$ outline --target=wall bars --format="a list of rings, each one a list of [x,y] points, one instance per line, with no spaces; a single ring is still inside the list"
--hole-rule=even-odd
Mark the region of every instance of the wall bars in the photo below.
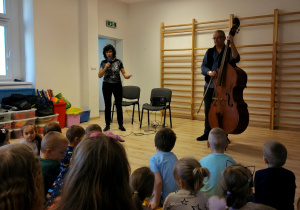
[[[300,129],[300,43],[299,39],[300,19],[300,12],[279,13],[279,9],[275,9],[273,14],[248,17],[242,17],[237,14],[236,15],[240,20],[240,31],[235,37],[235,44],[241,56],[241,60],[237,65],[247,73],[248,77],[247,87],[244,91],[244,99],[248,106],[250,117],[250,125],[268,126],[272,129],[277,128],[283,128]],[[161,27],[161,87],[165,87],[169,88],[173,91],[172,102],[172,116],[186,117],[192,119],[203,119],[204,115],[204,104],[197,115],[197,111],[203,98],[204,82],[204,77],[201,73],[201,64],[206,50],[214,45],[212,38],[214,31],[218,29],[223,29],[227,35],[231,26],[232,20],[235,15],[231,14],[228,19],[203,22],[197,22],[193,18],[192,23],[166,26],[162,22]]]

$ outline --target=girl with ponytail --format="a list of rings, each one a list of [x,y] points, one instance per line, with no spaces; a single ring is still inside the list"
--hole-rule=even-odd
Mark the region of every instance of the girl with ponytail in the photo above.
[[[248,209],[255,210],[257,209],[262,210],[274,210],[274,208],[262,204],[258,204],[249,202],[251,196],[253,192],[253,179],[251,171],[246,167],[240,164],[234,164],[229,166],[223,171],[220,182],[222,193],[222,197],[214,196],[210,197],[207,204],[208,209],[213,210],[222,210],[226,209],[233,210],[239,209],[244,210]]]
[[[186,157],[177,161],[175,165],[173,170],[173,174],[177,184],[181,188],[176,192],[170,193],[167,197],[164,203],[163,210],[176,209],[180,210],[191,209],[205,209],[208,197],[199,191],[204,186],[203,182],[204,178],[209,176],[209,172],[207,168],[203,168],[197,160],[191,157]]]
[[[149,167],[140,167],[134,171],[130,177],[130,187],[132,191],[132,198],[137,210],[150,210],[150,208],[142,205],[143,201],[147,198],[151,196],[153,192],[154,184],[155,177],[153,172],[151,171]]]

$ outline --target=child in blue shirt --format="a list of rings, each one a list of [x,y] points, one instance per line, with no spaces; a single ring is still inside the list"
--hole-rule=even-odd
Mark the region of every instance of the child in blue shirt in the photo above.
[[[152,210],[162,205],[164,199],[172,192],[177,191],[178,187],[174,178],[173,173],[173,168],[178,159],[175,154],[171,152],[175,144],[176,140],[176,135],[171,128],[163,128],[157,132],[155,138],[155,145],[157,153],[153,155],[150,159],[150,168],[155,175],[154,192],[154,196],[153,200],[149,204],[149,206]]]
[[[79,143],[83,138],[85,134],[85,132],[84,128],[78,125],[73,125],[67,130],[66,135],[67,139],[69,140],[69,144],[64,157],[60,162],[62,169],[64,169],[70,164],[70,160],[74,149]]]
[[[201,166],[207,168],[210,173],[210,178],[205,178],[204,183],[204,187],[200,191],[205,194],[209,197],[215,195],[219,196],[221,192],[220,183],[221,175],[223,171],[228,165],[236,163],[232,158],[224,153],[228,145],[227,136],[223,129],[219,128],[213,128],[209,133],[208,142],[207,140],[207,145],[211,150],[211,154],[208,155],[202,158],[200,161]]]

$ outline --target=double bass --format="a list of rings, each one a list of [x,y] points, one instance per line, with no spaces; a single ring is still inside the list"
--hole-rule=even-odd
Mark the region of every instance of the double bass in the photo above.
[[[243,99],[243,91],[246,86],[247,80],[247,76],[246,72],[238,67],[234,63],[229,61],[229,46],[230,42],[228,39],[223,53],[221,64],[217,72],[217,76],[213,78],[213,81],[215,90],[215,94],[212,101],[209,112],[209,123],[211,128],[219,127],[223,129],[227,134],[239,134],[243,132],[247,127],[249,123],[249,114],[247,106]],[[239,27],[240,23],[238,18],[234,18],[232,27],[229,34],[233,36],[235,35]]]

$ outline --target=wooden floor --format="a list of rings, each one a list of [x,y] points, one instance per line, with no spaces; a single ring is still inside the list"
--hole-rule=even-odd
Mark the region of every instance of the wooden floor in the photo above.
[[[256,171],[267,167],[263,162],[262,157],[262,148],[265,141],[271,140],[275,140],[284,144],[288,151],[288,158],[284,167],[294,172],[296,176],[296,185],[300,187],[300,131],[275,130],[271,130],[267,128],[249,126],[244,133],[237,135],[228,135],[231,142],[227,151],[226,154],[232,157],[238,163],[240,163],[246,166],[255,166]],[[132,171],[139,167],[149,165],[149,158],[156,152],[154,144],[154,139],[155,133],[161,126],[155,128],[147,125],[147,115],[144,115],[143,124],[141,130],[139,127],[139,122],[136,114],[136,118],[132,126],[131,122],[131,112],[124,109],[124,126],[127,130],[123,132],[119,130],[115,114],[114,122],[111,125],[111,131],[125,139],[124,146],[125,146]],[[207,155],[210,154],[210,149],[207,148],[206,142],[200,142],[196,141],[196,137],[201,136],[204,129],[204,121],[177,118],[172,117],[173,129],[177,136],[177,140],[173,151],[178,158],[189,156],[193,157],[198,160]],[[105,126],[104,114],[100,112],[100,118],[94,118],[87,122],[80,125],[85,128],[90,124],[99,124],[103,129]],[[153,115],[150,116],[150,122],[161,124],[161,118],[159,114]],[[297,187],[295,199],[297,200],[300,195],[300,189]],[[66,133],[67,128],[64,128],[62,133]],[[169,127],[169,117],[166,121]]]

